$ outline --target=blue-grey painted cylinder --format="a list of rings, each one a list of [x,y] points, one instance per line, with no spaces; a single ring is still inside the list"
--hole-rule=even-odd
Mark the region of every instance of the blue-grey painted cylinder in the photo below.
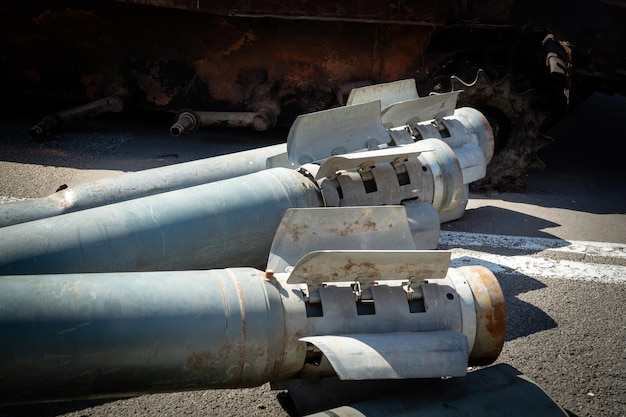
[[[299,356],[287,350],[284,311],[278,289],[263,279],[261,271],[249,268],[203,271],[31,276],[9,276],[0,278],[0,403],[6,404],[37,401],[86,398],[199,389],[252,387],[297,372],[304,362],[304,349]]]
[[[275,145],[163,167],[123,174],[80,185],[63,190],[46,197],[20,201],[0,205],[0,227],[12,225],[128,200],[245,175],[267,169],[267,159],[286,152],[286,143]]]
[[[322,195],[314,182],[292,169],[273,168],[244,176],[141,198],[2,228],[0,234],[0,275],[126,271],[181,270],[244,266],[261,267],[265,265],[275,232],[287,208],[323,207]]]

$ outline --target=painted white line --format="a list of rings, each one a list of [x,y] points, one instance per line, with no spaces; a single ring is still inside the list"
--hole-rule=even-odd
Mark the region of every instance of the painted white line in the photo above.
[[[440,244],[450,247],[452,252],[452,267],[471,265],[483,265],[495,273],[502,275],[524,275],[536,278],[552,278],[626,284],[626,266],[623,266],[626,258],[626,244],[579,241],[568,241],[557,239],[494,235],[475,233],[443,231],[440,234]],[[502,255],[493,253],[495,250],[512,250],[523,255]],[[587,260],[593,260],[593,262],[582,262]]]
[[[444,245],[455,248],[482,248],[486,247],[522,251],[533,253],[545,251],[568,253],[587,256],[595,256],[619,259],[622,260],[626,259],[626,244],[582,241],[569,241],[558,239],[525,237],[519,236],[510,236],[463,232],[441,231],[439,242]]]
[[[505,275],[524,275],[535,278],[553,278],[619,284],[626,284],[626,266],[578,262],[579,261],[561,260],[530,256],[505,256],[463,249],[452,249],[452,267],[458,267],[470,265],[482,265],[491,270],[494,274]]]

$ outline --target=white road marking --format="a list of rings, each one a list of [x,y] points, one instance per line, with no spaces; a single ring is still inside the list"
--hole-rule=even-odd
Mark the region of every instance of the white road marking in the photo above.
[[[440,235],[440,244],[452,248],[452,268],[468,265],[482,265],[499,274],[517,275],[521,274],[536,278],[554,278],[626,284],[626,266],[623,266],[626,255],[626,245],[614,243],[571,241],[556,239],[493,235],[474,233],[442,231]],[[517,252],[528,252],[525,254],[512,256],[496,254],[491,249],[515,250]],[[573,259],[562,259],[564,254]]]

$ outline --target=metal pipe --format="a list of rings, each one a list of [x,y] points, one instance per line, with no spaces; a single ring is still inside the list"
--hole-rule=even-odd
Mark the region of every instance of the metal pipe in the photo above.
[[[171,191],[244,175],[266,169],[267,159],[287,152],[285,143],[178,164],[141,171],[122,174],[118,176],[106,178],[90,183],[82,184],[59,191],[47,197],[19,201],[0,205],[0,227],[12,225],[133,199]]]
[[[358,268],[363,266],[350,259],[368,259],[370,273],[379,274],[371,302],[375,313],[360,314],[351,287],[341,285],[355,281],[349,269],[336,269],[334,274],[323,276],[322,316],[312,314],[302,283],[313,284],[316,262],[309,264],[305,256],[288,276],[248,268],[202,271],[23,276],[7,276],[0,280],[0,398],[2,404],[200,389],[249,387],[306,374],[326,375],[326,370],[309,356],[318,346],[342,379],[394,379],[461,376],[472,361],[472,348],[489,329],[483,329],[475,314],[488,308],[475,305],[483,302],[472,294],[474,275],[457,270],[458,281],[446,277],[449,260],[437,266],[431,263],[446,253],[406,251],[397,252],[368,250],[347,253],[331,251],[312,253],[319,261],[340,259]],[[422,288],[424,311],[412,312],[401,278],[412,280],[434,267],[435,280],[414,283],[414,289]],[[498,282],[485,267],[475,267],[483,281]],[[493,290],[492,298],[504,302],[500,287]],[[497,320],[507,322],[504,310],[496,310]],[[331,345],[334,339],[341,340],[341,351],[335,351]],[[362,360],[376,361],[371,368],[363,367]],[[398,256],[411,263],[395,263]],[[354,359],[362,361],[352,369]]]
[[[262,107],[254,112],[218,112],[183,110],[177,114],[175,123],[171,126],[170,131],[173,137],[177,137],[186,132],[192,132],[196,130],[201,126],[234,127],[250,127],[258,131],[263,131],[268,130],[275,126],[277,121],[277,113],[269,107]]]
[[[37,138],[42,136],[47,133],[59,124],[70,123],[79,120],[110,112],[114,113],[118,113],[123,111],[126,105],[127,97],[127,92],[124,90],[116,90],[110,96],[74,107],[44,116],[45,117],[28,131],[31,138]]]

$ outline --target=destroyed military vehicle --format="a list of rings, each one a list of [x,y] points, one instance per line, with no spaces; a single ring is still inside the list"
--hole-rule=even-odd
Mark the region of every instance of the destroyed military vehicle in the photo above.
[[[6,93],[23,98],[52,97],[72,100],[80,106],[72,110],[54,109],[30,130],[31,136],[44,136],[60,124],[106,112],[150,110],[176,113],[182,109],[214,112],[214,125],[249,126],[262,131],[277,125],[289,126],[297,115],[343,105],[351,88],[414,77],[421,95],[464,89],[458,105],[477,107],[489,120],[496,135],[496,153],[482,184],[499,188],[511,183],[523,187],[523,173],[539,163],[536,152],[551,140],[544,135],[546,122],[556,120],[595,90],[622,94],[626,89],[626,2],[618,0],[459,0],[345,1],[263,0],[259,1],[175,0],[4,1],[0,1],[0,79]],[[179,126],[171,132],[181,134]]]

